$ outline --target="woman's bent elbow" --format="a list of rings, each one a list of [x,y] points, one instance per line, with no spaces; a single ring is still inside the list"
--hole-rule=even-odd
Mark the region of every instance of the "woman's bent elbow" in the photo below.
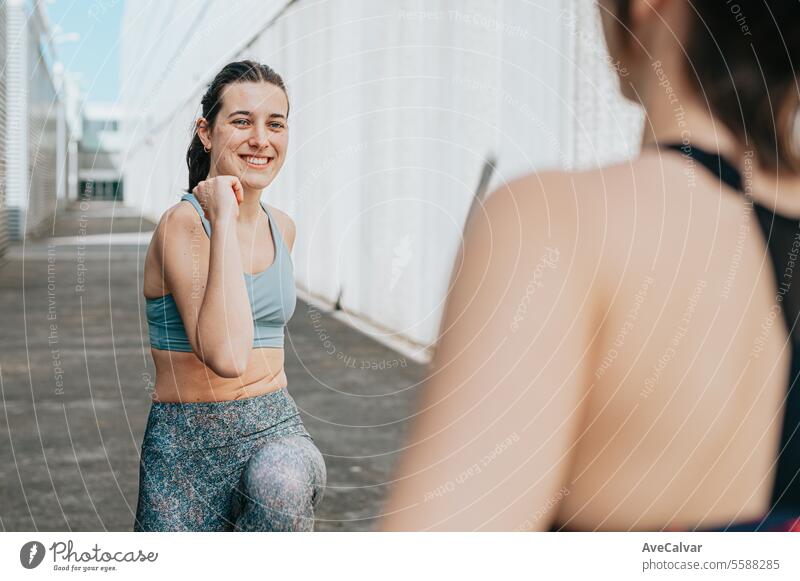
[[[224,364],[208,365],[215,374],[222,378],[233,379],[241,377],[246,372],[246,365],[241,365],[233,362]]]
[[[245,355],[222,357],[207,357],[204,362],[217,376],[224,378],[233,379],[241,377],[246,372],[249,353]]]

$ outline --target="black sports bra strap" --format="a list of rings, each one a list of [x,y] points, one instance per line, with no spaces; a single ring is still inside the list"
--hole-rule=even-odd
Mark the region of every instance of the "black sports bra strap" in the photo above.
[[[743,184],[741,175],[738,169],[722,156],[710,153],[690,145],[671,143],[659,146],[680,152],[686,157],[692,159],[705,167],[720,179],[721,181],[737,191],[743,191]]]

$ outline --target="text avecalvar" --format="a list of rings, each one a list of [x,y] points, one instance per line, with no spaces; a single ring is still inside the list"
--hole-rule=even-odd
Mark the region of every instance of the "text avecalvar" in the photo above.
[[[681,542],[677,543],[649,544],[645,541],[642,552],[673,552],[677,553],[684,552],[691,552],[695,553],[700,552],[703,545],[701,544],[686,544]]]

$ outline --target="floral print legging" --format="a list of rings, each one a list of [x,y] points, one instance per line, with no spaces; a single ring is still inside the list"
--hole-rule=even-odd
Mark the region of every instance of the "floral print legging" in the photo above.
[[[326,468],[322,455],[305,429],[294,401],[284,388],[264,395],[246,399],[217,402],[179,403],[154,402],[151,406],[141,451],[138,506],[133,531],[313,531],[315,509],[322,498],[326,483]]]

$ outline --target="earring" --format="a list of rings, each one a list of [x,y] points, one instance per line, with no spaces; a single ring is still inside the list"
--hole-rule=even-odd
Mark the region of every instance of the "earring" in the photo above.
[[[203,148],[206,153],[210,153],[211,149],[210,148],[206,148],[206,146],[203,147]]]

